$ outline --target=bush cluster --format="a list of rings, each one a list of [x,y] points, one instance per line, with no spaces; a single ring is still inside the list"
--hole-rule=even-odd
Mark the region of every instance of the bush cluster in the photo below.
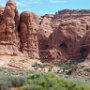
[[[50,73],[41,73],[37,72],[39,73],[30,74],[27,79],[27,83],[21,87],[21,90],[90,90],[90,87],[88,85],[82,84],[77,84],[71,81],[58,76],[56,74]]]
[[[85,78],[81,77],[83,78],[80,77],[76,78],[78,77],[73,78],[72,76],[64,75],[58,75],[54,73],[48,72],[49,73],[39,72],[24,72],[24,73],[5,69],[0,69],[0,90],[12,90],[9,88],[14,87],[19,87],[20,89],[21,90],[90,90],[90,85],[89,87],[90,83],[90,78],[83,79]],[[83,83],[81,82],[86,81]]]

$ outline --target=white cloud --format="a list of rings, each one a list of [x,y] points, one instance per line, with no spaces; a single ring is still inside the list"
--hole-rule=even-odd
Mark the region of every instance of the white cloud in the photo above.
[[[21,7],[26,6],[33,4],[37,4],[42,3],[38,0],[24,0],[20,1],[22,0],[18,1],[20,0],[15,0],[17,4],[17,6]]]
[[[38,4],[42,2],[39,0],[12,0],[14,1],[18,4],[16,5],[20,7],[27,6],[33,4]],[[0,0],[0,6],[5,6],[5,5],[8,0]]]

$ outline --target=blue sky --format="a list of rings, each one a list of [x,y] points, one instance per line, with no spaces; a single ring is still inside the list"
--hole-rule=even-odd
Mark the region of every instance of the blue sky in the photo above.
[[[34,12],[38,14],[39,15],[43,15],[49,13],[54,13],[58,11],[58,10],[67,9],[90,9],[90,0],[12,0],[15,1],[17,3],[17,7],[20,13],[23,11],[28,10],[32,12]],[[0,6],[5,6],[5,5],[7,1],[8,0],[0,0]]]

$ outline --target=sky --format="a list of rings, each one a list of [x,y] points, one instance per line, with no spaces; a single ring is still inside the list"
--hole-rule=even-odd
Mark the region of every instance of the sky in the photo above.
[[[53,14],[59,10],[66,9],[90,9],[90,0],[12,0],[15,1],[17,3],[17,7],[20,13],[23,11],[29,11],[34,12],[39,15],[41,16],[45,14]],[[5,6],[5,3],[6,5],[7,0],[0,0],[0,6]]]

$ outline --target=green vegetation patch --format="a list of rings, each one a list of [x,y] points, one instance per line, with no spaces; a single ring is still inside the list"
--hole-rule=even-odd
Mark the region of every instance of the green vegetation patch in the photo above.
[[[89,86],[90,84],[85,81],[85,84],[84,82],[83,84],[81,79],[84,77],[80,78],[82,77],[79,78],[75,77],[76,78],[72,78],[72,76],[68,76],[60,75],[54,73],[48,72],[49,73],[39,72],[32,72],[28,71],[28,72],[23,71],[19,71],[11,69],[7,69],[4,68],[0,69],[0,90],[10,90],[11,87],[19,87],[20,89],[21,90],[90,90],[90,86]],[[86,80],[90,80],[89,78]]]
[[[82,83],[83,84],[78,84],[74,82],[72,82],[72,81],[68,79],[68,80],[64,78],[60,77],[57,75],[53,73],[48,73],[36,72],[38,73],[34,73],[29,75],[28,74],[27,83],[21,87],[21,90],[90,90],[90,86]]]

